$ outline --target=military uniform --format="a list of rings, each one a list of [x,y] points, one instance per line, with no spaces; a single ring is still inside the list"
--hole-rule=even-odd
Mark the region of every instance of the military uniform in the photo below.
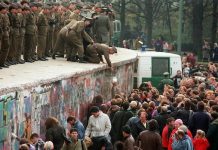
[[[109,51],[108,53],[109,46],[105,44],[96,43],[92,45],[88,45],[87,49],[86,50],[86,57],[85,55],[86,61],[87,61],[91,63],[97,63],[97,64],[101,62],[103,62],[103,60],[102,55],[103,55],[109,67],[111,67],[111,62],[109,56]]]
[[[163,74],[165,78],[161,80],[159,85],[158,88],[159,92],[162,93],[163,93],[164,89],[164,86],[167,85],[173,86],[174,84],[173,79],[172,81],[169,77],[168,78],[169,74],[170,73],[166,72]]]
[[[0,61],[0,67],[4,67],[5,66],[5,62],[9,51],[9,33],[10,23],[9,18],[7,14],[1,14],[2,22],[2,32],[1,41],[2,39],[1,46]]]
[[[97,18],[94,23],[93,27],[93,31],[95,39],[96,42],[99,43],[103,43],[109,45],[110,41],[110,37],[111,29],[110,20],[108,16],[104,14],[101,14],[97,16]]]
[[[20,34],[21,23],[17,14],[10,13],[9,16],[11,28],[10,29],[10,47],[7,60],[13,63],[13,64],[18,63],[16,59],[16,58],[18,51],[17,52],[18,48],[18,45]]]
[[[18,13],[18,17],[21,24],[19,37],[18,40],[18,45],[16,57],[16,61],[20,62],[18,63],[23,63],[23,60],[21,58],[22,53],[24,50],[24,42],[25,30],[26,22],[25,15],[21,13]]]
[[[46,60],[45,58],[45,54],[46,42],[48,41],[46,41],[48,29],[48,21],[46,16],[42,11],[39,15],[37,24],[38,30],[38,44],[37,51],[38,59],[41,60]]]
[[[36,41],[35,40],[37,39],[35,39],[37,27],[36,29],[36,17],[34,13],[32,12],[30,12],[30,13],[26,15],[26,27],[25,38],[25,42],[24,57],[25,61],[29,62],[33,62],[32,58],[35,52]]]
[[[91,43],[93,42],[92,38],[85,32],[85,22],[83,21],[77,21],[70,29],[66,36],[66,40],[67,48],[72,48],[73,46],[74,50],[72,52],[72,57],[73,59],[76,55],[78,51],[78,55],[82,63],[84,55],[83,38],[88,42]]]

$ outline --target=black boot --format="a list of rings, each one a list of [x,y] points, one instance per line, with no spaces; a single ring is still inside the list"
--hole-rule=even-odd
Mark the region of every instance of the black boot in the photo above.
[[[82,63],[87,63],[87,61],[85,61],[83,57],[79,57],[79,61],[77,62]]]
[[[76,56],[73,56],[71,59],[72,62],[78,62],[78,60]]]

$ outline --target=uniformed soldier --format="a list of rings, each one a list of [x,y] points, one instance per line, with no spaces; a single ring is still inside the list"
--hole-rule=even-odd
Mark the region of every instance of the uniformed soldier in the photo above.
[[[84,54],[83,39],[90,43],[94,43],[93,39],[88,35],[85,31],[86,26],[90,25],[90,22],[92,19],[90,15],[87,14],[83,16],[86,17],[81,20],[83,21],[77,21],[68,31],[66,35],[66,41],[67,49],[72,47],[74,48],[72,52],[72,61],[77,61],[76,59],[76,55],[78,52],[79,62],[80,63],[85,63],[84,58]]]
[[[98,13],[98,16],[95,16],[98,18],[94,21],[93,30],[94,35],[95,39],[95,42],[99,43],[103,43],[109,45],[110,41],[111,28],[110,21],[110,20],[106,13],[107,13],[106,10],[101,8],[100,4],[97,4],[95,7],[96,13]]]
[[[10,23],[9,18],[7,12],[8,14],[7,8],[8,6],[4,3],[0,3],[0,11],[2,23],[2,31],[1,42],[0,46],[1,44],[0,53],[0,68],[3,67],[9,67],[5,64],[9,49],[9,33]]]
[[[11,3],[9,7],[9,14],[8,14],[10,22],[10,45],[9,52],[7,58],[8,62],[10,62],[12,64],[17,64],[18,62],[16,61],[16,57],[18,45],[18,41],[20,34],[20,30],[21,24],[17,14],[17,10],[18,8],[16,4],[15,3]]]
[[[33,12],[37,11],[37,8],[35,3],[30,3],[31,12],[30,13],[26,15],[26,24],[25,41],[24,55],[24,59],[26,62],[30,62],[30,63],[34,62],[33,57],[35,53],[36,46],[35,42],[36,42],[35,36],[37,31],[35,30],[37,30],[36,23],[36,17],[34,13]]]
[[[164,86],[167,85],[173,86],[174,84],[173,79],[172,81],[169,77],[169,73],[167,72],[165,72],[163,73],[164,79],[161,80],[159,85],[158,88],[159,92],[162,93],[163,93],[164,90]]]
[[[85,57],[87,62],[93,63],[97,63],[97,64],[101,62],[105,63],[104,62],[102,56],[103,54],[104,56],[104,57],[107,63],[110,68],[112,67],[111,62],[109,56],[109,54],[112,54],[117,53],[117,49],[114,47],[110,47],[107,45],[106,44],[94,43],[95,44],[90,45],[92,44],[88,45],[88,46],[86,50],[86,55]]]
[[[48,59],[45,58],[45,52],[47,35],[48,31],[48,23],[47,16],[46,16],[49,12],[49,6],[45,5],[44,7],[43,5],[43,10],[39,13],[37,25],[38,29],[38,43],[37,52],[38,60],[44,61]]]
[[[18,62],[16,63],[22,64],[26,62],[21,58],[21,56],[22,54],[24,41],[25,29],[26,24],[25,19],[24,12],[26,8],[23,7],[25,6],[20,5],[22,4],[17,3],[18,7],[17,11],[19,12],[17,13],[20,24],[19,37],[17,43],[18,43],[17,52],[15,58],[15,60]]]

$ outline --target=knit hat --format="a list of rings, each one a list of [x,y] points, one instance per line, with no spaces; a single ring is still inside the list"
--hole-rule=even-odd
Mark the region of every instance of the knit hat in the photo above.
[[[176,119],[175,122],[175,124],[178,124],[183,125],[183,121],[180,119]]]

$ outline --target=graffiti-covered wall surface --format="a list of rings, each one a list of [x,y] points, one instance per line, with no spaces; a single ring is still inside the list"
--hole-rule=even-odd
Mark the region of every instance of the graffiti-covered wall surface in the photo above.
[[[11,133],[15,133],[20,137],[24,137],[29,138],[32,132],[40,133],[43,138],[45,131],[44,122],[48,116],[52,116],[57,117],[62,125],[66,126],[66,118],[70,115],[75,115],[79,117],[81,121],[86,122],[87,120],[86,113],[87,115],[87,108],[88,104],[92,101],[93,97],[99,94],[103,94],[105,100],[110,100],[111,96],[111,86],[112,78],[116,76],[119,84],[123,92],[129,92],[132,87],[133,63],[118,67],[116,74],[112,74],[106,70],[99,71],[95,72],[91,72],[88,74],[58,81],[44,85],[40,85],[36,87],[31,87],[31,89],[26,89],[22,91],[16,91],[9,93],[0,96],[0,150],[18,150],[18,142],[11,137]]]

